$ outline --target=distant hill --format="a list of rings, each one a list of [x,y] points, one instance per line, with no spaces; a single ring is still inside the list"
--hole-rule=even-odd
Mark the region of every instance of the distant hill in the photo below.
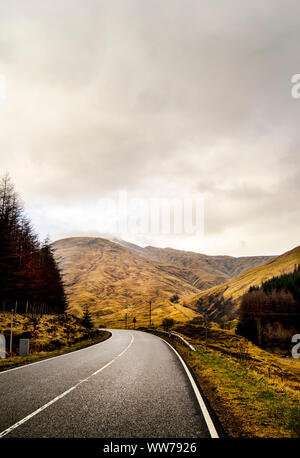
[[[210,256],[194,252],[178,250],[170,248],[160,248],[149,246],[143,248],[128,242],[121,240],[118,243],[141,256],[160,263],[179,268],[181,273],[188,281],[199,289],[207,289],[235,277],[241,273],[247,271],[252,268],[258,266],[276,258],[276,256],[253,256],[245,257],[219,256]]]
[[[204,308],[209,307],[209,312],[212,319],[218,321],[223,318],[231,319],[236,316],[243,294],[248,291],[250,286],[260,286],[262,282],[279,275],[292,272],[294,269],[295,264],[300,264],[300,245],[298,247],[281,255],[265,264],[261,265],[241,274],[235,278],[217,286],[211,288],[185,300],[187,306],[197,310],[197,301],[201,300]]]
[[[180,298],[194,296],[201,290],[224,282],[236,273],[273,258],[271,257],[251,257],[237,258],[226,256],[208,256],[196,253],[170,249],[165,249],[150,247],[143,248],[121,240],[115,240],[111,241],[103,238],[73,237],[57,241],[53,245],[56,257],[63,271],[69,300],[69,310],[76,314],[81,314],[83,308],[88,305],[99,324],[122,325],[126,312],[129,321],[136,317],[139,325],[148,324],[149,320],[149,300],[152,300],[152,320],[156,325],[165,317],[171,317],[179,322],[183,322],[196,316],[196,312],[184,303],[171,303],[169,299],[176,292]]]
[[[178,292],[183,295],[195,294],[198,289],[152,262],[135,254],[119,244],[100,238],[70,238],[55,242],[53,246],[58,260],[63,271],[66,288],[69,298],[69,311],[80,315],[82,310],[87,304],[99,323],[122,326],[126,312],[130,323],[135,316],[139,325],[145,325],[149,323],[149,300],[152,300],[152,321],[159,324],[165,316],[172,317],[177,321],[182,322],[192,318],[196,315],[192,310],[177,304],[172,304],[169,300],[172,295]]]

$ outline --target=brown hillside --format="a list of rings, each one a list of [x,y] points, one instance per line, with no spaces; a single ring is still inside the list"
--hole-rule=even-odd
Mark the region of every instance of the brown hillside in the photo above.
[[[262,265],[243,273],[231,280],[202,292],[186,300],[185,303],[189,306],[197,310],[196,302],[201,298],[204,306],[208,307],[212,318],[217,321],[223,318],[231,319],[236,316],[242,296],[248,290],[251,285],[255,285],[260,286],[262,282],[279,275],[293,271],[295,264],[300,264],[300,246]]]
[[[87,304],[99,323],[103,323],[107,325],[122,325],[126,312],[130,323],[135,316],[137,318],[137,325],[148,324],[149,300],[153,300],[152,311],[152,321],[158,324],[165,317],[173,317],[177,322],[182,322],[195,316],[195,312],[179,304],[172,304],[169,300],[172,295],[176,293],[182,296],[195,294],[198,290],[178,276],[157,264],[137,255],[121,245],[99,238],[78,238],[70,238],[58,241],[53,244],[57,258],[63,271],[67,292],[69,296],[69,310],[79,315]]]
[[[159,248],[150,246],[143,248],[120,239],[119,243],[127,248],[131,251],[150,260],[156,261],[163,264],[179,268],[181,273],[188,282],[200,289],[207,289],[231,279],[243,272],[247,271],[252,268],[256,267],[276,258],[276,256],[255,256],[243,257],[221,256],[209,256],[204,254],[187,251],[178,250],[170,248]]]
[[[126,312],[130,323],[135,316],[140,326],[149,323],[149,300],[153,301],[152,310],[153,323],[159,324],[164,317],[172,317],[179,322],[183,322],[195,316],[195,311],[184,303],[175,304],[170,302],[170,297],[176,293],[182,298],[193,296],[201,290],[223,283],[229,279],[232,273],[253,264],[258,264],[269,257],[235,258],[224,256],[208,256],[196,253],[177,250],[148,247],[142,248],[124,241],[112,241],[102,238],[76,237],[57,241],[53,244],[64,275],[67,292],[69,296],[69,310],[80,315],[84,307],[88,305],[100,324],[111,325],[123,325]]]

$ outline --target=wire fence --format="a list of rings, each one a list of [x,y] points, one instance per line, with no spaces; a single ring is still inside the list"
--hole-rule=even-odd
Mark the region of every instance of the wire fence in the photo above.
[[[7,313],[12,312],[24,315],[35,315],[52,314],[56,312],[45,303],[32,303],[28,302],[10,301],[3,301],[0,307],[0,313]]]

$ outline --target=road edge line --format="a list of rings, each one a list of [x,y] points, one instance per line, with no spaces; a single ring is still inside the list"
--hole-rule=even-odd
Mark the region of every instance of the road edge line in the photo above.
[[[211,438],[219,438],[219,436],[210,415],[204,401],[202,396],[194,379],[187,365],[181,356],[177,351],[170,343],[163,339],[160,339],[164,342],[173,350],[179,359],[183,366],[187,375],[192,386],[198,402],[202,413],[206,423],[208,429],[211,436]]]
[[[110,337],[100,342],[99,342],[92,344],[80,349],[72,351],[72,350],[63,354],[45,358],[31,363],[25,364],[9,369],[5,369],[0,371],[0,375],[12,371],[41,363],[52,360],[58,358],[63,357],[86,350],[91,347],[97,345],[101,344],[107,341],[111,336],[112,338],[112,333],[110,333]]]

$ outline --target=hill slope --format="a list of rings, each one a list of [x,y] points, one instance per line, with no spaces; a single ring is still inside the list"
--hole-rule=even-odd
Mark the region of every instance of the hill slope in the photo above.
[[[300,264],[300,246],[262,265],[241,274],[235,278],[228,281],[223,284],[214,287],[200,293],[195,296],[185,300],[187,306],[197,309],[196,303],[201,298],[204,308],[209,307],[211,318],[217,321],[224,317],[230,319],[236,316],[242,296],[248,290],[251,285],[255,285],[259,286],[262,282],[267,280],[273,277],[284,273],[288,273],[293,271],[295,264]]]
[[[145,257],[146,259],[156,261],[163,264],[179,268],[181,273],[188,282],[200,289],[207,289],[218,284],[223,283],[252,268],[263,264],[271,260],[276,258],[276,256],[255,256],[243,257],[221,256],[209,256],[204,254],[187,251],[178,250],[171,248],[160,248],[149,246],[143,248],[128,242],[121,240],[118,243],[139,255]]]
[[[111,325],[124,323],[124,317],[127,312],[130,323],[135,316],[139,325],[149,324],[149,300],[153,300],[152,309],[152,321],[160,323],[165,316],[172,317],[177,321],[185,321],[195,316],[193,311],[178,304],[172,304],[169,300],[174,293],[185,295],[194,294],[199,290],[166,269],[161,269],[159,265],[137,255],[120,245],[101,238],[86,238],[81,237],[65,239],[58,241],[53,244],[57,258],[64,273],[64,278],[69,299],[69,310],[79,315],[87,304],[98,322]]]
[[[69,310],[80,315],[85,306],[89,306],[98,323],[109,325],[124,324],[125,313],[130,323],[135,316],[139,325],[149,324],[149,301],[152,300],[152,321],[158,325],[164,317],[172,317],[177,321],[183,322],[196,316],[195,311],[184,303],[175,304],[170,302],[170,297],[176,293],[182,298],[196,295],[199,291],[228,281],[235,272],[243,270],[250,266],[259,264],[272,257],[255,257],[235,258],[227,256],[208,256],[201,254],[171,249],[148,247],[144,248],[119,240],[110,241],[103,238],[75,237],[57,241],[53,245],[58,260],[63,271],[66,288],[69,298]]]

